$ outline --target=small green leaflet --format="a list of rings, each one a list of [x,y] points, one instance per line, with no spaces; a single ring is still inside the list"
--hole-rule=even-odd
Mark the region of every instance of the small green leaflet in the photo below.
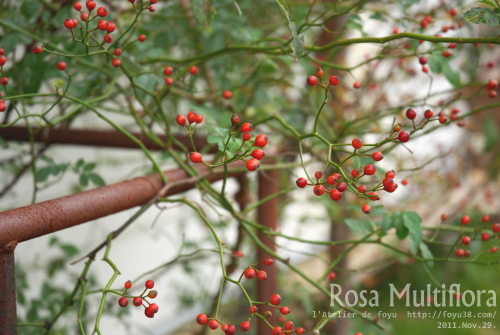
[[[294,56],[297,59],[304,54],[304,35],[298,35],[297,32],[296,24],[290,20],[288,6],[284,0],[276,0],[291,31],[293,39],[292,44],[292,48]]]
[[[428,259],[433,259],[434,257],[433,255],[426,244],[425,243],[421,243],[419,247],[423,258]],[[427,263],[429,267],[433,267],[434,263],[434,261],[428,261]]]
[[[491,27],[498,26],[500,23],[500,8],[488,8],[474,7],[464,13],[464,17],[470,22],[476,24],[482,23],[486,24]]]
[[[192,0],[192,4],[193,12],[198,22],[206,26],[210,25],[211,20],[212,20],[215,13],[214,8],[213,10],[214,0]]]

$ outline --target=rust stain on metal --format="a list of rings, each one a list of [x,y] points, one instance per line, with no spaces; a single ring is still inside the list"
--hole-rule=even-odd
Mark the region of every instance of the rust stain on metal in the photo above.
[[[14,251],[8,252],[0,252],[0,335],[16,335],[17,331],[16,297],[15,286]]]
[[[51,200],[11,210],[0,213],[0,248],[5,248],[7,244],[16,241],[21,242],[103,217],[144,204],[156,195],[163,185],[159,174],[155,174],[138,178]],[[181,169],[165,171],[168,181],[178,183],[190,177]],[[184,192],[194,187],[195,183],[191,182],[173,187],[168,190],[167,196]],[[218,169],[205,178],[211,182],[223,179],[222,169]],[[231,163],[231,167],[243,167],[245,162],[239,162]],[[203,166],[197,169],[202,173],[208,173],[209,169]]]

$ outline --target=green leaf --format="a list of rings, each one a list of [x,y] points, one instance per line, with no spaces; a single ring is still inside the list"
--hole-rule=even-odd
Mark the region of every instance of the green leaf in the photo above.
[[[80,185],[84,187],[86,187],[88,184],[88,176],[85,174],[81,174],[79,178]]]
[[[276,0],[285,19],[291,31],[293,39],[292,44],[292,48],[295,59],[297,59],[304,54],[304,35],[298,35],[296,25],[294,21],[293,23],[290,19],[288,6],[284,0]]]
[[[485,146],[484,151],[488,151],[494,148],[498,145],[500,138],[499,134],[500,130],[497,125],[495,121],[492,117],[489,117],[483,121],[483,133],[485,140]]]
[[[437,74],[442,73],[442,58],[438,57],[431,57],[428,59],[428,63],[430,68],[432,72]]]
[[[199,23],[206,26],[210,25],[210,23],[213,18],[215,12],[213,8],[214,2],[214,0],[192,0],[192,4],[193,12],[195,16]]]
[[[67,257],[72,257],[78,254],[78,250],[74,245],[68,244],[62,244],[64,245],[60,245],[60,249],[65,253]]]
[[[474,7],[464,13],[464,17],[470,22],[476,24],[482,23],[486,24],[491,27],[496,26],[500,24],[500,9],[496,8],[488,8]]]
[[[23,1],[21,6],[20,9],[20,13],[24,16],[29,20],[36,18],[41,10],[42,10],[41,3],[38,1]]]
[[[89,173],[88,176],[91,182],[95,185],[99,187],[105,186],[106,184],[102,177],[95,173]]]
[[[224,143],[224,138],[216,134],[212,134],[207,137],[207,142],[211,144],[217,144],[219,150],[222,151],[224,150],[225,142]]]
[[[228,157],[233,157],[238,149],[239,149],[243,141],[241,141],[243,140],[238,138],[236,139],[232,139],[228,145],[227,149],[227,153]]]
[[[410,243],[410,249],[415,255],[418,251],[418,246],[422,243],[423,237],[423,231],[421,225],[421,219],[417,212],[403,212],[402,214],[404,225],[409,231],[408,239]]]
[[[371,19],[380,21],[384,22],[386,21],[385,17],[378,12],[374,14],[369,18]]]
[[[54,161],[51,157],[44,155],[42,155],[41,159],[47,163],[49,164],[53,164],[54,162]]]
[[[233,1],[238,12],[241,17],[242,15],[242,13],[241,9],[236,1],[237,0],[233,0]]]
[[[57,237],[53,236],[53,238],[52,236],[49,242],[49,246],[53,246],[58,244],[59,241]]]
[[[403,218],[401,213],[399,212],[394,212],[391,217],[394,223],[394,227],[396,228],[396,234],[398,238],[402,240],[402,239],[406,238],[409,232],[409,230],[404,224]]]
[[[48,168],[50,168],[50,174],[54,176],[56,176],[61,172],[61,168],[60,165],[52,165]]]
[[[459,88],[461,87],[460,76],[458,72],[452,69],[448,62],[444,61],[442,64],[442,69],[445,76],[448,80],[454,87],[455,88]]]
[[[47,180],[49,176],[51,171],[51,167],[50,166],[46,166],[46,167],[41,168],[36,171],[36,176],[35,178],[37,182],[43,182]]]
[[[376,206],[372,207],[372,212],[371,210],[370,216],[374,217],[375,216],[379,216],[384,215],[388,213],[384,206],[380,205],[378,206]]]
[[[86,172],[91,171],[95,168],[97,164],[92,162],[93,163],[89,163],[85,165],[83,170]]]
[[[495,4],[492,2],[488,0],[480,0],[477,2],[483,3],[494,8],[496,8]]]
[[[360,220],[348,218],[344,220],[346,221],[345,222],[352,231],[356,233],[361,235],[365,235],[366,233],[366,225]]]
[[[428,259],[433,259],[434,257],[433,255],[426,244],[425,243],[421,243],[419,247],[423,258]],[[429,267],[433,267],[434,263],[434,261],[428,261],[427,263]]]
[[[393,221],[389,215],[384,215],[383,221],[382,222],[381,227],[384,232],[386,232],[394,226],[394,222]]]

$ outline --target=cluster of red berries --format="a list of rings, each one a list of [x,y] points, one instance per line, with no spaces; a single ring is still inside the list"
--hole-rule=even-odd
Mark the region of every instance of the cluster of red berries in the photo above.
[[[456,256],[460,258],[463,257],[467,258],[471,256],[470,250],[465,250],[460,248],[455,251]],[[496,223],[491,226],[491,229],[493,232],[493,237],[497,235],[500,240],[500,223]],[[472,241],[471,237],[467,236],[462,236],[460,240],[463,245],[466,246],[470,245],[471,241]],[[464,226],[470,223],[470,216],[466,215],[461,218],[461,225]],[[484,242],[488,241],[492,236],[487,232],[483,232],[481,235],[481,240]],[[483,215],[481,220],[481,224],[489,223],[490,219],[489,215]],[[498,250],[498,246],[490,247],[490,253],[496,253]],[[446,215],[445,219],[448,217]],[[443,221],[443,215],[442,219]]]
[[[0,77],[3,72],[3,66],[7,61],[6,57],[5,56],[5,50],[2,48],[0,48]],[[6,110],[6,105],[4,100],[2,98],[1,100],[2,94],[2,92],[0,92],[0,112],[5,112]],[[8,79],[7,77],[2,77],[0,80],[0,84],[4,86],[6,86],[7,85],[9,80]]]
[[[132,283],[129,279],[128,281],[124,283],[125,290],[121,298],[118,299],[118,303],[120,307],[128,307],[128,298],[132,298],[132,302],[134,306],[140,306],[142,305],[145,309],[144,314],[149,318],[153,318],[156,313],[158,312],[159,308],[156,303],[149,303],[146,299],[153,299],[157,297],[158,293],[156,290],[152,290],[154,287],[154,280],[148,280],[144,283],[146,288],[143,293],[139,296],[126,296],[127,290],[132,289]],[[147,307],[144,303],[148,303]],[[146,293],[149,288],[150,291]]]
[[[495,98],[497,95],[496,89],[498,88],[498,84],[497,81],[493,80],[489,80],[489,81],[486,86],[486,90],[488,91],[488,94],[490,98]]]
[[[170,76],[172,75],[174,70],[171,66],[166,66],[163,72],[165,76],[166,76],[164,80],[166,85],[172,85],[174,81],[173,80]],[[199,71],[197,67],[193,65],[193,66],[190,67],[189,72],[192,75],[196,75]]]
[[[435,113],[430,109],[426,109],[424,112],[424,120],[422,120],[422,125],[430,121],[437,120],[439,123],[444,124],[448,123],[448,117],[443,109],[437,114],[437,118],[433,118]],[[417,113],[414,108],[410,108],[406,110],[405,116],[409,119],[414,123],[414,119],[417,117]],[[458,119],[458,115],[460,112],[460,110],[456,108],[453,108],[450,113],[449,118],[450,120],[455,121]],[[458,127],[463,127],[465,124],[461,121],[457,122]]]
[[[206,314],[199,314],[196,318],[196,322],[201,325],[204,325],[208,323],[209,329],[216,330],[221,324],[221,328],[225,333],[227,335],[234,335],[236,332],[236,326],[232,325],[224,324],[216,318],[208,318]],[[263,261],[250,266],[244,271],[242,275],[249,279],[254,279],[257,270],[259,279],[265,280],[268,277],[265,271],[255,269],[254,266],[262,263],[267,266],[271,266],[275,263],[274,259],[268,258]],[[284,326],[284,328],[277,326],[272,329],[272,335],[297,334],[303,334],[306,329],[299,327],[296,329],[292,321],[287,321]],[[249,331],[251,327],[250,321],[253,315],[257,315],[262,318],[269,318],[273,314],[267,310],[264,316],[259,314],[257,306],[252,305],[249,309],[250,315],[247,321],[243,321],[240,325],[240,329],[245,332]],[[278,307],[281,303],[281,297],[277,294],[273,294],[268,301],[262,303],[277,309],[282,315],[286,315],[290,313],[290,309],[285,306]]]
[[[323,71],[319,66],[316,71],[316,76],[311,76],[307,77],[307,84],[311,86],[315,86],[318,85],[324,87],[322,88],[327,88],[331,85],[332,86],[337,86],[340,82],[340,80],[338,76],[331,76],[329,79],[329,84],[327,87],[323,81]],[[354,86],[356,88],[358,88],[362,85],[358,82],[356,82]],[[319,77],[319,82],[318,80]]]
[[[246,161],[246,168],[250,171],[256,171],[260,166],[260,160],[265,156],[265,152],[260,148],[264,148],[268,143],[268,138],[266,135],[262,134],[257,135],[254,140],[252,145],[246,148],[244,147],[252,138],[251,132],[253,128],[252,124],[248,123],[243,123],[240,128],[240,129],[233,132],[232,128],[238,124],[240,120],[237,114],[233,114],[231,118],[231,123],[232,125],[229,132],[229,136],[241,133],[243,141],[235,156],[230,160],[238,160],[235,158]],[[195,129],[196,125],[202,123],[204,116],[194,111],[188,113],[187,118],[182,115],[178,115],[176,119],[177,124],[183,127],[188,135],[191,137]],[[212,166],[204,161],[202,155],[196,151],[190,152],[190,160],[194,163],[201,163],[207,166]],[[256,148],[251,152],[249,151],[253,148]],[[189,123],[188,127],[185,126]]]
[[[429,15],[426,15],[420,22],[420,26],[425,29],[430,24],[433,22],[433,18]],[[445,32],[456,29],[457,26],[455,24],[448,25],[446,25],[442,27],[442,31]],[[458,12],[455,8],[451,8],[447,12],[454,18],[458,13]],[[458,28],[462,28],[464,24],[462,23],[464,22],[458,22]]]

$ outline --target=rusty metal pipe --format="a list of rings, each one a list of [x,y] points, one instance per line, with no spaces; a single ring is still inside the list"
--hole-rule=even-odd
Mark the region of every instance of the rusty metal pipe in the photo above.
[[[47,144],[63,144],[82,145],[104,147],[129,148],[138,149],[138,145],[123,134],[114,130],[89,130],[79,129],[47,128],[43,129],[37,128],[33,128],[34,132],[34,141]],[[30,137],[27,127],[13,126],[0,129],[0,137],[6,140],[16,140],[26,142],[30,141]],[[164,150],[159,146],[140,133],[131,133],[139,140],[150,150]],[[193,137],[196,148],[200,148],[205,147],[207,143],[205,139],[200,137]],[[189,137],[176,135],[176,139],[189,148],[191,148]],[[156,135],[164,142],[166,141],[165,135]],[[173,148],[178,149],[175,145]]]
[[[0,335],[17,335],[17,325],[16,302],[15,281],[14,258],[14,250],[4,252],[0,252]]]
[[[158,173],[138,178],[51,200],[7,211],[0,213],[0,249],[10,243],[18,243],[103,217],[144,204],[154,197],[162,187],[162,182]],[[167,179],[177,184],[190,177],[181,169],[175,169],[165,172]],[[203,174],[207,174],[206,179],[211,182],[223,179],[223,172],[220,168],[210,172],[208,168],[202,166],[197,169]],[[193,188],[195,181],[170,188],[165,196],[177,194]],[[245,162],[240,161],[230,164],[231,167],[243,167]],[[232,178],[242,173],[229,174]]]

